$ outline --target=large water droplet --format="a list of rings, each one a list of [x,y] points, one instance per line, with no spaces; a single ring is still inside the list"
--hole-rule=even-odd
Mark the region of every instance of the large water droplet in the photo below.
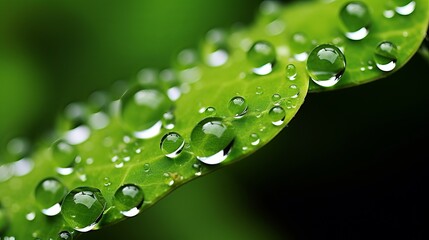
[[[233,114],[234,118],[240,118],[244,116],[247,112],[248,110],[248,106],[246,100],[242,97],[240,96],[236,96],[229,101],[228,105],[228,109],[231,114]]]
[[[328,44],[322,44],[313,49],[308,58],[307,63],[307,70],[309,74],[311,79],[317,84],[323,87],[331,87],[335,85],[341,78],[346,68],[346,60],[344,55],[336,46]]]
[[[397,57],[397,49],[396,45],[390,42],[386,41],[384,41],[377,46],[374,53],[374,60],[376,64],[377,67],[382,71],[387,72],[391,71],[396,67]]]
[[[60,204],[63,198],[67,193],[67,188],[58,180],[54,178],[48,178],[41,181],[37,186],[35,190],[35,197],[38,204],[40,208],[42,213],[48,216],[54,216],[58,214],[61,210]]]
[[[78,231],[82,232],[86,232],[92,230],[102,217],[104,210],[106,206],[106,201],[102,195],[101,191],[95,188],[87,187],[80,187],[73,190],[67,194],[62,203],[62,208],[61,212],[64,219],[68,225]]]
[[[137,215],[140,211],[140,209],[144,201],[144,196],[143,192],[140,187],[133,184],[129,184],[119,187],[115,193],[113,201],[114,206],[126,217],[133,217]]]
[[[257,41],[252,45],[247,54],[247,57],[250,63],[253,68],[253,72],[258,75],[266,75],[272,72],[273,68],[276,61],[276,56],[275,47],[271,43],[264,41]]]
[[[151,138],[159,134],[160,130],[161,130],[163,114],[169,111],[171,107],[171,102],[167,96],[161,92],[155,89],[151,89],[131,88],[121,99],[121,119],[124,127],[133,132],[135,137],[143,139]]]
[[[413,0],[394,0],[394,1],[396,5],[395,10],[398,14],[406,16],[407,15],[409,15],[414,12],[414,11],[416,7],[416,2]]]
[[[191,136],[191,145],[194,152],[199,160],[207,164],[218,164],[224,161],[227,157],[232,147],[235,138],[234,133],[231,126],[229,126],[220,118],[213,117],[209,117],[201,121],[196,125],[192,131]]]
[[[305,61],[308,57],[308,52],[311,48],[311,42],[308,38],[304,33],[299,32],[294,34],[293,33],[292,38],[290,43],[291,45],[291,50],[292,48],[295,53],[294,54],[294,58],[299,61]]]
[[[284,122],[286,115],[286,113],[284,109],[280,106],[274,106],[269,112],[269,117],[271,121],[272,124],[276,126],[281,126]]]
[[[61,240],[72,240],[73,238],[71,233],[67,231],[62,231],[58,234],[58,238],[56,239]]]
[[[368,8],[366,4],[362,2],[349,2],[342,8],[340,12],[340,16],[342,23],[342,29],[346,37],[351,40],[360,40],[366,37],[369,32],[369,28],[371,24],[371,16]]]
[[[170,132],[163,136],[161,140],[160,147],[166,156],[170,158],[174,158],[178,156],[182,151],[184,147],[185,142],[182,136],[179,134],[175,132]]]
[[[72,166],[77,155],[77,151],[74,146],[73,146],[62,140],[56,140],[51,147],[52,156],[54,161],[56,162],[59,167],[64,168]]]

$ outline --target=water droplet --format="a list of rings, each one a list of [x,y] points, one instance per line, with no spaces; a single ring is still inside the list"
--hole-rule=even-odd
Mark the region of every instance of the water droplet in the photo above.
[[[340,16],[342,23],[342,29],[346,37],[351,40],[359,40],[363,39],[367,36],[369,32],[369,28],[371,24],[371,16],[368,8],[366,4],[362,2],[349,2],[342,8],[340,12]]]
[[[25,215],[26,220],[31,221],[33,221],[35,219],[36,215],[36,213],[34,212],[30,212]]]
[[[273,103],[278,104],[281,100],[282,96],[281,98],[281,95],[277,94],[273,94],[272,99]]]
[[[169,111],[165,113],[164,112],[162,120],[162,124],[164,128],[170,130],[174,128],[175,126],[175,118],[174,114],[170,111]]]
[[[404,16],[409,15],[414,12],[416,6],[416,2],[413,0],[394,0],[394,1],[396,5],[395,10],[397,14],[404,15]]]
[[[281,9],[280,5],[281,6],[279,2],[270,0],[265,0],[267,1],[263,1],[260,5],[260,11],[263,16],[275,18],[280,14]]]
[[[250,134],[250,137],[251,145],[255,146],[259,145],[260,141],[259,135],[255,133],[251,133],[253,134]]]
[[[224,161],[227,157],[232,147],[235,138],[234,133],[231,127],[224,123],[224,121],[220,118],[213,117],[209,117],[201,121],[196,125],[192,131],[191,136],[191,145],[198,159],[204,163],[209,164],[218,164]]]
[[[276,54],[274,46],[270,43],[265,41],[257,41],[252,45],[247,54],[247,57],[250,63],[253,68],[253,72],[258,75],[266,75],[272,72],[274,65],[276,61]]]
[[[126,184],[117,189],[114,195],[113,204],[124,216],[129,217],[133,217],[137,215],[140,211],[140,209],[144,201],[144,196],[143,192],[140,187],[133,184]]]
[[[397,57],[397,47],[393,43],[386,41],[384,41],[378,45],[374,53],[374,60],[376,64],[377,67],[382,71],[387,72],[391,71],[396,67]]]
[[[203,113],[207,116],[210,116],[215,115],[216,111],[217,110],[213,107],[208,107],[206,108],[204,107],[200,109],[199,112],[199,113]]]
[[[292,38],[290,43],[291,45],[291,49],[293,49],[295,53],[294,56],[295,59],[302,62],[308,59],[308,52],[311,48],[312,45],[305,33],[298,32],[294,34],[293,33]]]
[[[82,232],[86,232],[92,230],[102,217],[104,210],[106,206],[106,201],[102,195],[101,191],[95,188],[87,187],[80,187],[73,190],[67,194],[62,203],[62,208],[61,213],[64,219],[68,224],[69,226],[78,231]]]
[[[293,80],[292,81],[296,79],[297,75],[297,70],[295,65],[293,64],[288,64],[286,67],[286,76],[289,80]]]
[[[229,101],[228,105],[228,109],[230,113],[234,115],[234,118],[241,118],[246,114],[248,110],[248,106],[246,101],[243,97],[239,96],[236,96]]]
[[[148,173],[149,171],[150,173],[151,167],[149,163],[145,163],[143,166],[144,172]]]
[[[161,140],[160,147],[161,149],[168,158],[176,158],[182,151],[184,147],[185,142],[182,136],[179,134],[175,132],[170,132],[163,136]]]
[[[288,98],[292,98],[293,99],[298,97],[300,92],[299,87],[297,85],[293,84],[289,86],[287,90],[287,96]]]
[[[205,61],[208,66],[215,67],[219,67],[223,65],[228,61],[229,57],[229,53],[227,49],[226,33],[219,29],[213,29],[207,32],[205,45],[203,47],[203,52],[205,56]]]
[[[29,153],[30,149],[30,144],[28,140],[27,139],[19,138],[14,138],[9,141],[7,145],[7,149],[10,154],[16,157],[16,159],[22,158]]]
[[[271,121],[272,124],[276,126],[281,126],[284,122],[286,115],[286,113],[284,109],[280,106],[274,106],[269,112],[269,117]]]
[[[91,128],[98,130],[103,129],[108,126],[108,125],[110,121],[109,117],[106,113],[102,112],[96,112],[98,113],[91,114],[88,120],[88,123]]]
[[[192,166],[195,171],[194,175],[197,176],[201,176],[202,174],[202,168],[203,168],[202,164],[197,162],[198,163],[194,163]]]
[[[133,88],[126,93],[121,99],[121,119],[124,127],[133,132],[135,137],[143,139],[151,138],[159,134],[160,130],[161,130],[163,114],[169,111],[171,107],[171,102],[166,95],[155,89],[147,89]]]
[[[104,185],[105,187],[109,187],[112,183],[111,184],[110,178],[106,177],[104,179]]]
[[[35,190],[35,197],[38,204],[40,208],[42,213],[48,216],[54,216],[58,214],[61,210],[60,204],[63,198],[67,193],[67,188],[58,180],[54,178],[46,178],[40,182],[37,186]]]
[[[58,240],[72,240],[73,238],[71,233],[67,231],[63,231],[59,233],[58,236]]]
[[[285,24],[284,21],[280,20],[281,19],[277,19],[267,24],[265,28],[267,33],[272,36],[275,36],[280,34],[284,32],[285,28]]]
[[[262,95],[263,94],[263,90],[261,86],[257,86],[259,87],[256,87],[256,95]]]
[[[389,19],[394,17],[395,13],[393,10],[387,9],[389,10],[385,10],[384,9],[383,14],[384,17]]]
[[[193,68],[198,62],[198,55],[196,51],[192,49],[182,49],[177,56],[177,61],[178,67],[182,69],[186,69]]]
[[[322,44],[313,49],[308,58],[307,63],[307,70],[309,74],[311,79],[317,84],[323,87],[331,87],[335,85],[341,78],[346,68],[346,60],[343,54],[336,46],[328,44]]]
[[[158,83],[157,79],[158,73],[155,69],[146,68],[141,70],[140,70],[137,75],[137,80],[140,85],[147,87],[152,87],[157,85]]]
[[[51,147],[51,151],[53,159],[56,162],[58,166],[64,168],[69,167],[73,164],[75,159],[77,155],[77,151],[74,146],[72,146],[66,142],[62,140],[56,140]]]

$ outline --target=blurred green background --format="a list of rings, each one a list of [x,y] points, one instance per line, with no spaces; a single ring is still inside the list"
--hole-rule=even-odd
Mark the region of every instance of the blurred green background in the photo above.
[[[310,95],[294,120],[270,143],[257,153],[242,161],[185,185],[139,216],[106,229],[85,234],[82,239],[279,239],[429,239],[427,216],[424,211],[428,201],[427,192],[429,170],[427,144],[429,112],[429,88],[427,63],[417,56],[402,69],[390,77],[368,84],[344,90]],[[54,126],[56,117],[68,103],[87,100],[89,95],[97,89],[110,89],[115,81],[132,79],[141,69],[147,67],[163,69],[169,66],[174,55],[184,47],[195,47],[210,28],[228,28],[236,23],[251,24],[261,0],[222,0],[212,1],[190,0],[67,1],[49,0],[0,0],[0,146],[3,153],[9,140],[15,137],[25,137],[32,141]]]

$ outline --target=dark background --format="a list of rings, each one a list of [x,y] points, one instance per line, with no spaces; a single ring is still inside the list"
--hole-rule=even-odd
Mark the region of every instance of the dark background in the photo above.
[[[280,239],[429,239],[427,190],[429,169],[427,144],[429,112],[429,100],[428,63],[416,55],[406,66],[390,77],[357,87],[326,93],[310,94],[295,118],[272,142],[250,157],[183,186],[140,215],[112,227],[84,235],[83,239]],[[109,89],[116,80],[129,80],[143,67],[167,68],[176,52],[185,47],[195,47],[207,31],[214,27],[228,27],[237,22],[250,24],[261,0],[225,0],[209,1],[187,0],[175,1],[137,0],[110,2],[102,1],[0,0],[0,144],[3,152],[10,138],[23,136],[33,140],[53,126],[56,117],[69,102],[85,101],[95,89]]]

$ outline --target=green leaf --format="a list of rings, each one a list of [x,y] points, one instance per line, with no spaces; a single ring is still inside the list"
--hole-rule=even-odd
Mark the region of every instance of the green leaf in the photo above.
[[[415,9],[411,14],[404,16],[395,12],[395,2],[411,2],[409,1],[376,1],[368,0],[358,1],[365,3],[369,10],[371,19],[368,34],[363,40],[351,40],[345,37],[339,14],[344,5],[350,1],[339,0],[335,1],[303,2],[287,6],[280,15],[285,25],[286,33],[279,36],[288,39],[290,44],[285,48],[286,57],[292,57],[296,54],[305,52],[309,53],[314,46],[326,43],[334,44],[342,50],[346,58],[347,66],[344,74],[340,80],[335,86],[326,88],[310,82],[310,92],[316,92],[355,86],[388,76],[402,67],[418,50],[426,34],[429,21],[429,2],[425,0],[415,0]],[[374,53],[377,46],[384,41],[390,41],[398,47],[396,66],[393,71],[384,72],[378,69],[374,60]],[[260,27],[274,28],[274,21],[261,17],[256,24]],[[301,34],[301,41],[294,41],[294,36],[297,32]]]
[[[198,51],[187,49],[180,52],[173,64],[175,69],[159,72],[147,69],[141,72],[134,83],[119,101],[112,101],[99,105],[97,101],[82,105],[76,104],[69,106],[65,114],[59,119],[57,131],[49,138],[42,141],[35,152],[23,160],[1,166],[0,171],[3,175],[0,181],[1,200],[2,236],[13,236],[17,239],[39,238],[43,239],[56,238],[63,230],[75,235],[90,228],[91,223],[98,222],[95,228],[100,228],[123,220],[137,213],[135,207],[143,211],[184,183],[241,159],[265,145],[289,123],[303,103],[308,87],[308,79],[304,64],[276,53],[274,47],[286,43],[284,39],[270,37],[256,27],[236,30],[230,33],[217,29],[208,32]],[[49,208],[62,200],[64,186],[68,194],[62,202],[61,214]],[[135,190],[138,194],[125,193],[123,188]],[[157,134],[161,121],[163,126]],[[137,200],[131,196],[140,196]],[[141,206],[141,196],[144,200]]]

